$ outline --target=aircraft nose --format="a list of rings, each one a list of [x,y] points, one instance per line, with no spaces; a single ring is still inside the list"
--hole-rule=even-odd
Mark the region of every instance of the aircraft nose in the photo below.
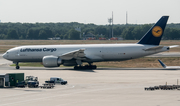
[[[6,57],[6,53],[5,52],[2,56],[5,60],[7,56]]]

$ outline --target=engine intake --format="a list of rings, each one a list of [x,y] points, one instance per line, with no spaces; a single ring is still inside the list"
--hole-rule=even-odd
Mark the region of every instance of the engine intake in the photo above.
[[[44,56],[42,62],[45,68],[46,67],[59,67],[62,63],[62,61],[59,57],[55,56]]]

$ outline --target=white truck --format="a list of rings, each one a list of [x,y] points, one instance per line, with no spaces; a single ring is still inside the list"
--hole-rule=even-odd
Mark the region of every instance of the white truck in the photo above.
[[[68,82],[62,79],[63,78],[56,77],[52,77],[51,76],[50,81],[54,81],[54,83],[59,83],[63,85],[66,85],[67,83]]]

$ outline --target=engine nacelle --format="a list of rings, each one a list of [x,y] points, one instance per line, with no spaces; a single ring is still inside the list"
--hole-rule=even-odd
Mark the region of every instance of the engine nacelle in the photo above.
[[[42,62],[45,68],[46,67],[59,67],[62,63],[62,61],[59,57],[55,56],[44,56],[42,60]]]

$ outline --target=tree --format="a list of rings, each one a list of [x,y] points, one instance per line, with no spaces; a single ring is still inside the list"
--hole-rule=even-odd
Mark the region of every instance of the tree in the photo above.
[[[125,28],[127,29],[123,30],[122,35],[123,38],[127,40],[133,40],[134,39],[132,31],[134,30],[134,27],[128,27],[130,28]]]
[[[9,31],[8,29],[7,38],[8,39],[19,39],[19,37],[16,31],[17,30],[11,29]]]
[[[40,30],[39,33],[38,39],[47,39],[48,37],[47,32],[46,34],[45,30]]]
[[[4,34],[0,34],[0,39],[6,39],[7,36]]]
[[[72,40],[79,40],[80,38],[80,33],[77,31],[73,29],[72,28],[69,32],[69,39]]]
[[[96,27],[94,32],[96,33],[94,34],[98,34],[101,35],[99,34],[106,35],[107,29],[106,28],[102,26],[97,26],[99,27]]]
[[[30,28],[27,33],[27,34],[26,38],[29,39],[38,39],[39,33],[39,29],[35,28]]]
[[[103,35],[103,37],[108,37],[110,30],[108,25],[101,25],[87,24],[83,24],[75,22],[71,22],[73,23],[34,23],[36,24],[30,23],[0,23],[0,31],[1,39],[44,39],[51,38],[58,35],[56,35],[57,33],[63,39],[79,39],[79,34],[78,32],[77,37],[75,36],[70,36],[70,31],[74,32],[73,31],[69,29],[74,29],[74,27],[81,27],[82,33],[87,34],[87,33],[91,33],[97,35]],[[114,25],[113,29],[114,37],[122,37],[125,39],[140,39],[152,26],[152,24],[138,25],[133,24],[129,24],[127,25]],[[166,29],[164,33],[163,39],[172,39],[172,40],[176,39],[180,39],[180,24],[168,24]]]

